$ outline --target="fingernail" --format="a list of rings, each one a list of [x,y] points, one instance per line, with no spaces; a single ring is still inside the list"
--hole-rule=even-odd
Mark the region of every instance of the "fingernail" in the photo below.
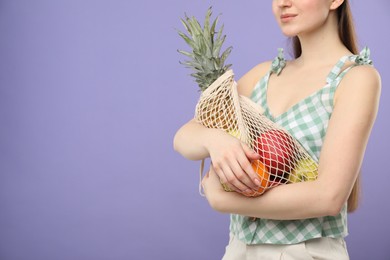
[[[257,186],[260,187],[261,185],[260,181],[257,179],[254,180],[254,181]]]

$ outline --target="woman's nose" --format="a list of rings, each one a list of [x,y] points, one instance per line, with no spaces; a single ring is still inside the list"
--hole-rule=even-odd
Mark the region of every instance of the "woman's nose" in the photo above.
[[[279,7],[290,7],[292,4],[292,0],[276,0]]]

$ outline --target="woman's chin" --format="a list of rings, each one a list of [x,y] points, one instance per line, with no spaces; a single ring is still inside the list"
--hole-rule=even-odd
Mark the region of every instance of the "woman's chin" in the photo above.
[[[295,31],[286,30],[282,30],[282,34],[287,37],[293,37],[297,36],[297,32]]]

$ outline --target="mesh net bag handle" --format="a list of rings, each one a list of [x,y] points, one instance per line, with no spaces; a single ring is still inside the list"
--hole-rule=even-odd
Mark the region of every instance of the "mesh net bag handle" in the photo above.
[[[260,179],[261,185],[258,189],[243,195],[250,196],[258,196],[262,194],[267,190],[278,185],[298,182],[315,180],[318,175],[318,164],[290,133],[263,115],[263,108],[248,98],[238,94],[237,84],[234,78],[234,74],[232,70],[228,70],[208,87],[201,95],[195,109],[195,119],[205,127],[219,129],[239,139],[260,155],[260,159],[251,162],[252,167]],[[200,171],[200,179],[203,175],[204,165],[204,160],[202,160]],[[227,186],[223,184],[225,191],[231,191]],[[201,195],[201,182],[199,187]]]

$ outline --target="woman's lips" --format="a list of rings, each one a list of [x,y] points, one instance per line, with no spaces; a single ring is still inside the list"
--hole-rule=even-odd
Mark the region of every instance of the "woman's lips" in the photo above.
[[[280,17],[282,22],[288,22],[295,18],[297,15],[295,14],[282,14]]]

